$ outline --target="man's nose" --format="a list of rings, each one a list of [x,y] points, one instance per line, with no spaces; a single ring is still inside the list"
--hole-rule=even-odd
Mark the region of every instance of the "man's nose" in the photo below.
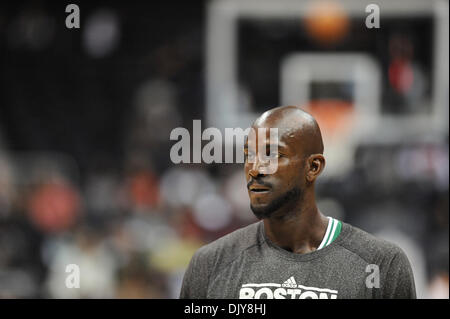
[[[254,178],[255,178],[261,175],[266,175],[261,171],[261,167],[262,167],[268,164],[266,163],[259,158],[259,156],[256,156],[254,161],[249,171],[249,175]]]

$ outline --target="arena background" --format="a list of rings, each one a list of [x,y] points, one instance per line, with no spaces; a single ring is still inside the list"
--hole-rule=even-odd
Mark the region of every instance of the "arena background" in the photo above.
[[[327,167],[318,184],[318,200],[321,211],[400,245],[412,263],[419,298],[448,298],[448,210],[449,206],[448,119],[448,1],[225,1],[154,2],[148,1],[74,1],[80,8],[81,28],[66,29],[66,3],[53,1],[9,1],[0,3],[0,298],[177,298],[185,269],[195,249],[229,232],[255,221],[249,207],[242,164],[173,164],[169,155],[174,142],[168,138],[173,128],[184,127],[192,131],[193,119],[202,119],[202,127],[249,127],[252,119],[268,108],[287,103],[299,104],[316,115],[324,132]],[[67,264],[78,264],[81,272],[80,289],[68,289],[65,285]],[[372,2],[380,6],[380,28],[367,28],[365,7]]]

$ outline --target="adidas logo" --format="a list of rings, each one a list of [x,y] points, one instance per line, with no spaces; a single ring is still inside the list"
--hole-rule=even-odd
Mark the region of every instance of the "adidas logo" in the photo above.
[[[297,288],[297,285],[294,277],[292,275],[290,278],[285,281],[282,285],[282,287],[291,288]]]

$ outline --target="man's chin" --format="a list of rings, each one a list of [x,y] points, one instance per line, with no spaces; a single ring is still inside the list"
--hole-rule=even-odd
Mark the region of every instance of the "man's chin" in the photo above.
[[[275,213],[285,206],[298,201],[301,197],[302,192],[299,188],[295,188],[276,199],[271,201],[271,202],[266,204],[262,204],[250,205],[251,209],[254,214],[259,220],[273,217]]]
[[[270,218],[274,212],[269,205],[252,205],[251,203],[250,207],[253,213],[257,219],[262,220],[260,219]]]

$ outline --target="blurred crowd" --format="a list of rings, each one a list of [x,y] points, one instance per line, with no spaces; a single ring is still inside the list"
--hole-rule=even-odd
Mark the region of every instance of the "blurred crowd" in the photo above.
[[[243,174],[240,169],[231,171],[224,176],[212,175],[205,167],[173,166],[161,173],[155,172],[149,164],[149,160],[134,163],[123,172],[100,169],[88,176],[85,185],[77,184],[63,173],[61,159],[46,155],[46,164],[40,164],[33,157],[25,162],[31,167],[25,168],[14,165],[22,161],[15,159],[8,161],[2,151],[0,186],[0,296],[5,297],[42,297],[63,298],[70,297],[93,298],[177,298],[179,291],[183,272],[195,250],[200,246],[254,220],[248,208]],[[66,289],[66,265],[75,264],[80,267],[80,289]],[[25,170],[28,176],[19,176]]]
[[[109,11],[83,2],[86,21],[85,29],[74,32],[55,27],[60,21],[57,12],[64,16],[63,8],[55,4],[0,6],[1,69],[0,74],[0,298],[177,298],[185,269],[196,249],[238,228],[256,221],[250,209],[242,164],[172,164],[169,155],[171,144],[169,133],[175,127],[189,127],[194,119],[204,119],[203,44],[204,3],[175,10],[169,6],[146,7],[145,15],[137,4]],[[357,147],[352,168],[342,176],[320,178],[317,187],[319,208],[326,215],[335,217],[395,243],[405,250],[412,264],[419,298],[448,298],[449,272],[449,193],[448,132],[438,140],[399,143],[392,145],[366,143]],[[77,264],[80,270],[80,289],[66,288],[66,266]]]

